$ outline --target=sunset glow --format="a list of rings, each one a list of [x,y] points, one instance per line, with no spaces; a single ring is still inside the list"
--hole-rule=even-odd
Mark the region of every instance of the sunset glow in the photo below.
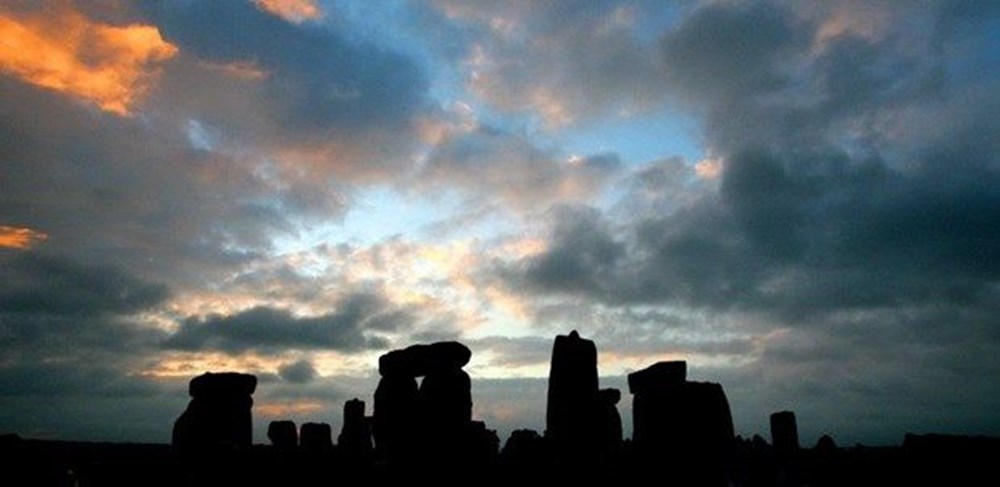
[[[11,74],[26,82],[67,94],[93,103],[103,110],[120,115],[129,115],[156,79],[159,66],[177,54],[178,50],[174,45],[164,41],[156,27],[146,25],[110,26],[96,23],[73,11],[59,10],[54,16],[19,18],[0,14],[0,70]]]

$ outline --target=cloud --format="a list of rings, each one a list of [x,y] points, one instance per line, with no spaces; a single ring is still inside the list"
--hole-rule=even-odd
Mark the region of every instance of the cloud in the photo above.
[[[443,1],[436,4],[447,18],[470,26],[471,30],[466,62],[469,66],[468,89],[493,106],[509,112],[537,114],[546,126],[553,129],[607,115],[641,112],[661,97],[655,58],[647,54],[648,46],[634,34],[635,22],[650,5],[620,5],[616,2],[588,2],[586,6],[571,2],[517,2],[502,4],[477,4]]]
[[[301,23],[307,20],[316,19],[322,17],[323,13],[319,6],[312,0],[254,0],[254,3],[260,8],[293,23]]]
[[[188,318],[181,323],[180,329],[163,344],[169,349],[196,351],[217,350],[232,354],[254,351],[283,350],[292,349],[356,351],[387,348],[387,340],[379,336],[378,332],[393,331],[408,325],[412,319],[405,313],[393,308],[382,297],[372,294],[358,293],[349,296],[340,301],[335,312],[313,317],[298,317],[286,310],[263,307],[257,307],[228,316],[215,315]]]
[[[791,12],[767,2],[738,2],[730,4],[719,4],[696,9],[660,39],[660,47],[668,89],[697,93],[703,96],[734,96],[778,89],[785,83],[788,76],[783,70],[785,62],[796,55],[809,40],[805,35],[806,30],[798,28],[798,20]]]
[[[295,167],[315,177],[315,171],[326,170],[345,177],[378,174],[397,167],[414,142],[413,125],[429,105],[425,97],[428,84],[424,74],[411,59],[373,44],[352,41],[345,33],[333,28],[293,24],[267,13],[244,1],[225,0],[216,2],[158,3],[146,7],[149,17],[160,27],[165,37],[198,62],[182,62],[167,72],[161,102],[167,111],[173,105],[186,116],[221,130],[238,144],[250,144],[271,154],[280,163],[288,163],[284,176],[295,174]],[[204,65],[251,65],[268,76],[236,81],[215,70],[205,71]],[[200,88],[192,93],[191,85]]]
[[[286,208],[294,207],[302,196],[293,188],[278,188],[243,157],[213,153],[191,147],[181,127],[155,117],[148,119],[119,117],[112,114],[95,113],[64,97],[55,97],[43,89],[1,76],[0,85],[6,95],[0,102],[4,123],[0,125],[0,156],[4,161],[5,190],[0,197],[0,221],[17,222],[27,228],[42,229],[49,237],[44,248],[47,253],[94,264],[113,263],[145,279],[175,284],[200,275],[195,280],[220,278],[270,248],[272,236],[295,231]],[[340,205],[335,201],[326,200],[323,206],[334,219]],[[209,277],[212,272],[228,268],[225,274]]]
[[[2,258],[4,265],[0,275],[0,313],[13,315],[26,314],[64,315],[79,317],[109,315],[127,315],[151,308],[164,302],[169,296],[168,289],[163,284],[145,282],[119,268],[81,264],[67,259],[42,255],[29,252]]]
[[[47,240],[48,235],[30,228],[0,225],[0,248],[27,250]]]
[[[298,384],[310,382],[317,377],[317,373],[311,362],[305,359],[285,364],[278,369],[279,376],[285,381]]]
[[[580,292],[618,303],[663,301],[722,309],[766,310],[799,319],[817,313],[939,301],[943,303],[988,303],[998,268],[983,255],[1000,237],[983,218],[997,211],[999,201],[986,189],[999,174],[987,155],[996,144],[982,135],[979,110],[953,111],[970,95],[925,85],[935,67],[927,61],[909,63],[912,52],[895,53],[898,39],[889,36],[880,44],[861,44],[849,37],[830,42],[820,57],[799,59],[798,76],[776,84],[775,65],[797,38],[810,39],[807,28],[794,15],[765,5],[748,7],[714,4],[696,12],[662,40],[668,56],[705,60],[707,66],[689,63],[691,82],[679,80],[679,89],[695,91],[715,105],[708,114],[710,143],[722,153],[718,190],[706,185],[699,196],[660,214],[641,214],[616,225],[599,211],[569,212],[556,218],[548,250],[523,262],[527,280],[552,290]],[[878,124],[865,129],[856,124],[873,116],[886,116],[904,110],[924,111],[939,97],[931,110],[952,115],[947,121],[939,120],[934,132],[950,134],[948,140],[915,132],[905,139],[884,133]],[[813,94],[818,103],[798,104],[792,96],[773,100],[764,96],[810,80],[824,80],[824,92]],[[864,52],[874,61],[870,72],[840,78],[858,65],[839,51]],[[754,66],[730,71],[730,63],[715,62],[712,52],[733,50]],[[714,29],[726,31],[710,43],[699,41]],[[701,78],[726,81],[715,87]],[[845,88],[832,80],[854,80]]]
[[[12,74],[29,83],[60,92],[91,102],[103,110],[120,115],[130,115],[155,82],[162,65],[177,54],[177,47],[163,40],[156,26],[136,24],[124,26],[105,25],[91,20],[65,5],[40,13],[22,15],[0,12],[0,35],[5,39],[0,48],[0,71]]]
[[[520,368],[547,369],[551,357],[552,339],[533,336],[520,337],[490,336],[466,341],[467,344],[477,357],[485,355],[490,357],[486,363],[472,365],[476,376],[493,375],[489,373],[499,371],[508,374]]]
[[[431,150],[418,177],[417,185],[439,188],[443,184],[464,189],[472,194],[495,198],[509,207],[519,209],[545,207],[553,202],[586,200],[599,194],[621,169],[622,164],[617,154],[609,153],[561,160],[555,153],[540,148],[526,137],[489,126],[476,125],[466,130],[455,131],[442,138]]]
[[[613,276],[609,275],[617,266],[619,261],[625,254],[625,246],[614,237],[610,227],[605,226],[601,220],[599,211],[588,207],[560,207],[555,210],[553,216],[555,223],[549,249],[538,256],[531,258],[525,273],[528,280],[545,288],[557,288],[569,291],[590,291],[601,289]]]

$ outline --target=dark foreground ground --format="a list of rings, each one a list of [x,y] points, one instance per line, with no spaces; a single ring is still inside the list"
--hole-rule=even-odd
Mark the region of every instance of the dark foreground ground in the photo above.
[[[908,435],[900,447],[805,448],[790,458],[778,458],[767,444],[738,441],[721,483],[717,472],[703,472],[707,475],[681,478],[666,457],[659,465],[639,465],[630,461],[627,450],[615,461],[560,466],[541,458],[509,457],[502,453],[477,462],[456,464],[442,460],[432,464],[387,465],[368,457],[349,457],[334,449],[318,452],[284,451],[260,444],[249,449],[180,454],[165,444],[95,443],[32,440],[10,435],[0,437],[1,486],[64,486],[147,485],[158,486],[203,485],[277,486],[334,485],[345,482],[381,485],[406,483],[420,485],[428,481],[448,484],[483,485],[522,483],[528,485],[576,483],[591,485],[646,484],[652,478],[658,485],[804,486],[991,485],[1000,465],[1000,438],[924,435]]]

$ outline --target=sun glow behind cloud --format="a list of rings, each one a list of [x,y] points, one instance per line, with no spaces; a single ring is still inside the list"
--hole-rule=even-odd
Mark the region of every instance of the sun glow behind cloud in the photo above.
[[[0,13],[0,71],[11,73],[26,82],[73,96],[91,102],[103,110],[120,115],[130,115],[155,81],[160,65],[176,55],[179,49],[164,40],[156,27],[136,24],[124,26],[103,25],[90,20],[79,13],[69,10],[56,10],[54,14],[21,18]]]

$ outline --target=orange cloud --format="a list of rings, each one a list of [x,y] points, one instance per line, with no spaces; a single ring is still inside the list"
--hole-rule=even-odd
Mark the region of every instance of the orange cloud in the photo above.
[[[257,7],[265,11],[280,17],[290,22],[299,23],[312,19],[318,18],[322,16],[322,12],[313,0],[254,0]]]
[[[29,83],[89,101],[106,111],[125,116],[148,90],[158,74],[158,66],[178,53],[177,47],[163,40],[156,27],[136,24],[121,27],[99,24],[74,11],[64,10],[46,11],[47,15],[20,18],[0,13],[0,72],[13,75]]]
[[[0,225],[0,248],[8,248],[24,250],[28,249],[48,239],[47,234],[33,230],[29,228],[23,228]]]

